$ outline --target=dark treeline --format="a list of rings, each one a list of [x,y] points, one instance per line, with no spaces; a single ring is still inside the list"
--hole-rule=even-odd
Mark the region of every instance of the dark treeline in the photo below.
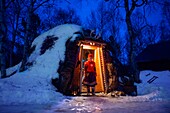
[[[122,63],[130,65],[131,69],[135,71],[135,56],[149,44],[151,44],[170,39],[170,2],[167,0],[108,0],[100,0],[96,3],[98,4],[96,9],[91,11],[90,15],[86,18],[82,19],[80,13],[78,16],[78,12],[87,7],[83,7],[84,0],[69,0],[71,1],[63,0],[64,1],[58,0],[1,0],[0,3],[0,56],[1,78],[6,77],[6,68],[13,66],[17,64],[22,61],[21,67],[19,71],[25,71],[25,65],[30,54],[30,50],[31,44],[36,37],[42,33],[58,25],[63,24],[70,23],[77,24],[89,29],[95,30],[96,33],[102,36],[103,39],[109,42],[112,48],[116,51],[115,57],[119,58]],[[150,14],[154,15],[158,15],[159,21],[153,24],[154,18],[149,16]],[[80,4],[79,7],[75,7],[75,3]],[[90,0],[85,1],[90,3]]]

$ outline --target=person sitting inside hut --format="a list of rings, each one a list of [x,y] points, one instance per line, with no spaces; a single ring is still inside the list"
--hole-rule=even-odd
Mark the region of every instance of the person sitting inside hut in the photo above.
[[[87,95],[90,95],[90,87],[92,90],[92,95],[95,95],[95,85],[97,85],[96,78],[96,71],[95,62],[93,60],[93,55],[92,54],[88,54],[88,60],[84,63],[85,71],[85,77],[83,83],[83,84],[87,86]]]

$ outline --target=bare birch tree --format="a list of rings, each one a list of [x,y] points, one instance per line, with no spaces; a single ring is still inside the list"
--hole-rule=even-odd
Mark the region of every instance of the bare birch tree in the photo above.
[[[29,0],[28,4],[30,5],[28,7],[27,5],[27,10],[28,12],[26,22],[26,26],[24,40],[24,50],[22,62],[20,69],[20,71],[24,71],[26,68],[26,63],[28,59],[29,55],[29,48],[30,50],[29,45],[29,39],[31,35],[31,32],[30,32],[32,28],[31,27],[32,22],[33,20],[31,18],[36,10],[41,7],[41,6],[49,1],[50,0]]]
[[[5,0],[1,0],[0,3],[0,62],[1,74],[1,78],[7,77],[6,76],[6,67],[5,52],[5,41],[7,33],[7,30],[5,22],[5,5],[6,1]]]
[[[170,40],[170,26],[169,28],[170,24],[170,2],[167,0],[165,0],[164,3],[160,4],[163,5],[162,10],[162,18],[160,27],[161,33],[161,41],[163,41]]]
[[[129,43],[128,46],[129,44],[128,60],[130,68],[130,73],[134,78],[137,82],[139,77],[138,78],[137,74],[138,76],[135,62],[135,44],[136,46],[135,42],[137,35],[137,34],[134,29],[132,18],[132,14],[135,10],[136,9],[139,7],[140,7],[144,6],[147,2],[149,0],[126,0],[120,1],[122,0],[117,0],[116,2],[118,5],[119,6],[115,8],[122,8],[122,6],[125,10],[125,21],[127,28],[128,35],[129,39]],[[110,0],[104,0],[107,2]]]
[[[5,22],[6,18],[6,9],[11,3],[12,2],[14,1],[12,0],[10,1],[2,0],[0,2],[0,64],[1,74],[1,78],[5,78],[6,76],[6,43],[7,33],[7,29],[6,20]]]
[[[16,42],[16,38],[18,33],[19,25],[20,22],[19,21],[21,13],[22,8],[21,5],[20,1],[18,0],[16,0],[12,3],[14,4],[11,4],[7,11],[7,16],[9,19],[8,18],[9,22],[7,23],[9,23],[8,27],[10,27],[8,30],[8,32],[12,33],[11,34],[10,36],[11,40],[9,54],[9,65],[10,67],[14,65],[13,59],[14,53],[14,47]]]
[[[138,77],[139,79],[137,72],[135,61],[135,56],[133,55],[135,55],[134,51],[135,53],[134,47],[135,49],[135,39],[137,34],[136,33],[134,30],[132,23],[132,22],[131,18],[132,14],[137,7],[140,7],[147,3],[147,0],[141,0],[143,1],[137,0],[124,0],[124,6],[126,14],[125,18],[128,31],[130,42],[129,41],[130,45],[130,48],[128,58],[129,58],[129,62],[131,70],[132,73],[131,73],[135,80],[138,81]]]

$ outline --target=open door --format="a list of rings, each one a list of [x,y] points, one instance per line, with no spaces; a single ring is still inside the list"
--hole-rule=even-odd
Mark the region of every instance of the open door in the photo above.
[[[81,48],[79,57],[81,62],[80,69],[81,67],[80,72],[80,92],[82,93],[86,93],[87,91],[86,85],[85,87],[82,83],[84,76],[84,62],[88,60],[87,59],[89,53],[93,54],[94,58],[93,58],[96,65],[96,71],[97,75],[96,78],[97,84],[95,88],[96,88],[96,93],[101,92],[105,92],[106,88],[105,80],[106,80],[105,76],[104,61],[103,56],[102,47],[91,45],[82,45]]]

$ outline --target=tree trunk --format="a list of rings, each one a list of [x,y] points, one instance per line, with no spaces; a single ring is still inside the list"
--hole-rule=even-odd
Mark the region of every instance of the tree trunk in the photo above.
[[[133,29],[131,18],[132,12],[134,11],[135,7],[135,6],[133,3],[130,9],[129,6],[129,2],[128,0],[124,0],[125,4],[126,18],[126,23],[129,35],[130,41],[130,48],[128,57],[129,59],[130,71],[129,69],[131,76],[136,80],[134,81],[138,81],[139,77],[138,76],[136,64],[134,58],[135,60],[135,49],[134,51],[135,43],[135,39],[136,37],[134,32]]]
[[[0,62],[1,74],[1,78],[7,77],[6,76],[6,66],[5,51],[5,43],[6,35],[7,31],[6,33],[7,29],[6,31],[5,18],[5,0],[1,0],[0,3]]]
[[[20,72],[27,70],[26,69],[26,65],[29,55],[29,41],[30,33],[31,29],[30,31],[31,27],[30,28],[31,24],[31,16],[33,12],[33,3],[32,5],[33,1],[31,0],[30,3],[30,4],[28,11],[28,15],[27,20],[26,24],[27,22],[26,28],[26,32],[24,38],[24,51],[22,63],[20,68]]]
[[[13,62],[13,54],[15,53],[13,51],[14,50],[15,42],[16,40],[17,31],[18,31],[18,25],[19,25],[20,8],[19,7],[16,7],[16,8],[19,8],[17,14],[16,14],[16,23],[14,22],[14,24],[13,24],[13,32],[12,32],[12,43],[11,43],[11,48],[10,48],[10,64],[9,63],[10,67],[14,65],[14,62]],[[15,20],[14,21],[15,21]]]
[[[12,39],[10,51],[10,60],[9,65],[10,67],[13,66],[13,55],[14,51],[13,53],[15,42],[16,34],[16,30],[14,28],[12,35]]]
[[[27,30],[26,30],[26,33],[24,37],[24,53],[23,53],[23,60],[22,60],[22,64],[20,68],[20,72],[24,71],[26,69],[26,63],[28,59],[28,56],[29,56],[29,46],[28,45],[30,45],[28,44],[30,42],[28,41],[28,37],[29,37],[29,31],[28,30],[29,29],[29,25],[28,24],[26,28]],[[28,17],[29,18],[29,17]],[[28,20],[29,20],[29,19]]]
[[[132,65],[134,61],[134,49],[135,41],[134,43],[135,37],[133,30],[132,25],[130,18],[130,15],[127,14],[126,17],[126,22],[128,30],[130,41],[130,45],[129,56],[128,54],[129,58],[129,62],[131,66]]]

